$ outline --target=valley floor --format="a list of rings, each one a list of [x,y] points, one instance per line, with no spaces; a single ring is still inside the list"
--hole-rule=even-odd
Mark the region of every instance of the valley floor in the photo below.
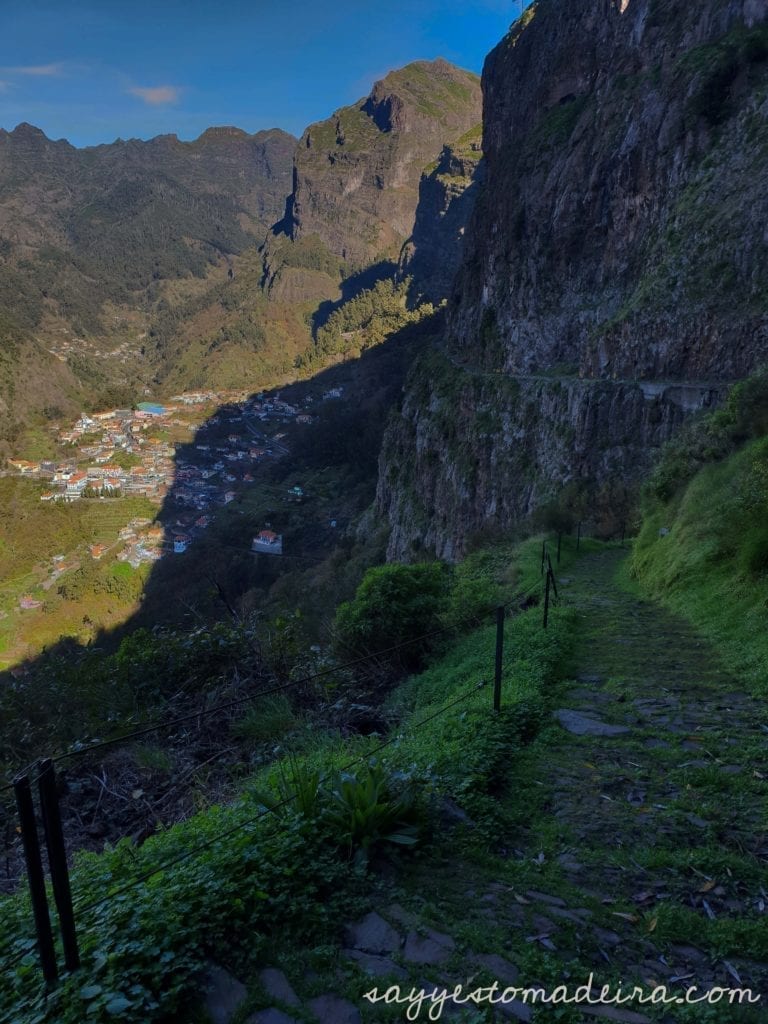
[[[676,998],[695,985],[697,997],[712,987],[750,989],[763,1000],[754,1006],[729,1006],[727,994],[715,1005],[673,1003],[663,1007],[633,1001],[622,1006],[560,1009],[554,1014],[517,1002],[496,1010],[498,1020],[669,1022],[759,1021],[768,999],[767,736],[766,710],[721,668],[716,651],[684,621],[634,593],[620,549],[610,547],[577,560],[560,581],[563,600],[578,609],[580,637],[571,679],[553,698],[553,722],[512,762],[504,791],[498,794],[502,826],[489,855],[472,841],[473,827],[461,824],[455,840],[440,840],[401,875],[381,879],[368,917],[347,927],[342,945],[322,951],[275,950],[275,970],[254,979],[247,1008],[266,1007],[247,1020],[263,1024],[316,1020],[337,1024],[405,1020],[407,1006],[370,1005],[362,996],[376,986],[400,985],[403,995],[416,988],[488,985],[577,989],[594,973],[593,996],[606,984],[629,993],[637,983],[648,998],[658,984]],[[444,1006],[442,1019],[491,1021],[490,1009]],[[435,1019],[436,1008],[426,1001],[417,1019]]]

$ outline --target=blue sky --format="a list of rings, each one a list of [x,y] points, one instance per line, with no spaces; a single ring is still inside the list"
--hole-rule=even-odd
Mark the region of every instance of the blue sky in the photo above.
[[[233,124],[249,131],[278,126],[298,135],[308,124],[367,94],[374,79],[414,59],[442,56],[479,73],[485,54],[501,38],[520,11],[520,0],[378,0],[280,0],[130,0],[0,0],[0,127],[10,129],[23,120],[39,126],[52,138],[66,138],[78,146],[174,132],[184,139],[196,138],[209,125]]]

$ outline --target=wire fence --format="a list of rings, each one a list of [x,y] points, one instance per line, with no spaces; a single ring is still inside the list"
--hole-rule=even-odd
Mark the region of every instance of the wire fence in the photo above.
[[[81,921],[99,908],[146,883],[149,879],[189,860],[290,805],[298,796],[292,793],[194,847],[185,850],[93,900],[72,900],[55,778],[55,765],[76,758],[83,758],[114,745],[127,743],[157,732],[178,727],[344,671],[379,662],[410,647],[470,626],[476,628],[483,626],[483,617],[471,616],[395,644],[303,676],[161,722],[152,723],[28,765],[12,782],[0,787],[0,793],[13,789],[21,823],[21,835],[37,935],[6,964],[11,970],[37,949],[45,982],[52,986],[59,974],[52,934],[47,889],[31,795],[33,786],[38,788],[54,900],[58,914],[66,969],[73,970],[80,964],[74,921]],[[510,610],[519,610],[539,591],[544,608],[542,627],[547,629],[550,605],[557,600],[557,584],[546,540],[542,547],[542,577],[495,609],[496,639],[493,672],[493,711],[498,713],[501,707],[505,620]],[[319,779],[318,785],[325,785],[337,772],[347,773],[369,761],[383,750],[402,740],[405,734],[397,732]],[[489,684],[485,679],[408,728],[413,734],[464,702]],[[556,558],[559,563],[561,545],[558,537]]]
[[[230,710],[278,693],[311,683],[327,676],[338,674],[363,665],[381,660],[408,648],[466,627],[479,625],[479,619],[472,617],[419,635],[397,644],[355,658],[271,687],[205,708],[199,708],[184,715],[126,732],[119,733],[111,737],[56,754],[50,759],[56,764],[69,759],[85,757],[101,749],[142,738],[162,730],[168,729]],[[12,790],[15,782],[9,781],[0,787],[0,793]],[[30,770],[36,762],[32,762],[23,767],[22,772]]]
[[[122,886],[89,903],[82,905],[75,904],[74,908],[79,915],[86,915],[106,903],[145,882],[154,876],[198,855],[214,846],[218,843],[256,824],[261,820],[292,804],[298,798],[295,793],[278,801],[270,807],[266,807],[257,814],[191,849],[144,873]],[[335,773],[346,773],[368,761],[383,750],[399,741],[403,737],[399,735],[386,740],[335,770],[320,777],[319,786],[327,783]],[[438,711],[428,716],[413,726],[412,731],[416,731],[438,718],[486,686],[488,682],[484,681],[472,687]]]

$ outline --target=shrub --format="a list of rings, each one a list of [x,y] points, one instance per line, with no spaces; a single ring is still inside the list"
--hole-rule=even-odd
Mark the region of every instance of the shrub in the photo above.
[[[410,847],[418,842],[424,815],[413,790],[407,786],[397,787],[394,774],[373,763],[361,767],[357,773],[340,772],[323,779],[319,771],[292,760],[288,771],[283,770],[273,784],[273,792],[260,791],[257,796],[264,806],[285,820],[298,816],[302,834],[322,835],[334,847],[361,865],[365,864],[373,849],[385,842]]]
[[[326,820],[334,838],[350,858],[354,857],[358,862],[365,863],[372,849],[382,843],[387,842],[402,846],[412,846],[418,842],[423,818],[414,792],[407,788],[397,791],[391,779],[379,765],[369,765],[357,775],[340,774],[334,779],[330,794],[331,804]]]
[[[408,667],[417,667],[431,648],[430,639],[417,639],[439,627],[441,614],[446,608],[449,595],[450,572],[444,564],[437,562],[409,565],[387,565],[368,569],[352,601],[343,603],[337,610],[335,623],[338,646],[346,652],[367,653],[413,642],[386,660]]]
[[[666,444],[645,488],[645,499],[667,502],[687,485],[702,466],[725,459],[744,442],[768,434],[768,371],[763,369],[732,388],[724,405],[713,413],[693,419],[670,441]]]

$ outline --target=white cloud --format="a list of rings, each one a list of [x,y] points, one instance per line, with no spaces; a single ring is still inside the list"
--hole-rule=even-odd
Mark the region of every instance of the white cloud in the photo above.
[[[179,87],[168,85],[163,85],[154,87],[132,87],[127,90],[130,94],[135,96],[147,104],[153,106],[172,104],[176,103],[180,99],[181,91]]]
[[[38,77],[58,77],[64,73],[63,66],[61,63],[52,63],[44,65],[29,65],[4,68],[7,73]]]

